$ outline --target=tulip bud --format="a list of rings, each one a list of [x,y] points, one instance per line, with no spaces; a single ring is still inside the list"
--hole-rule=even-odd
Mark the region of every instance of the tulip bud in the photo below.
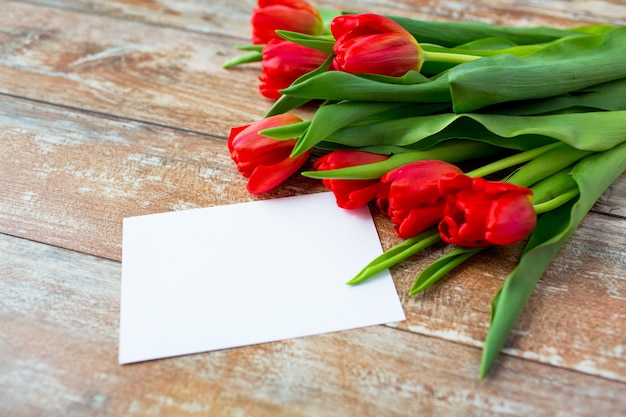
[[[442,240],[449,243],[467,247],[481,247],[493,245],[508,245],[524,239],[529,236],[536,224],[536,213],[530,200],[533,192],[529,189],[505,182],[497,181],[488,181],[482,178],[472,178],[462,174],[446,176],[439,183],[439,189],[445,200],[444,216],[439,225],[439,229]]]
[[[268,117],[252,124],[233,128],[228,139],[228,147],[231,157],[244,177],[249,178],[247,188],[250,193],[257,194],[267,192],[284,181],[299,169],[308,159],[310,152],[306,152],[294,158],[289,157],[296,143],[296,139],[284,140],[278,140],[258,134],[262,130],[297,123],[302,121],[298,116],[291,114],[280,114],[275,116]]]
[[[446,174],[458,174],[462,172],[459,168],[449,163],[437,160],[422,160],[405,165],[390,171],[381,178],[382,187],[377,202],[379,208],[389,216],[395,225],[396,234],[403,239],[414,236],[440,221],[442,217],[445,202],[443,197],[439,194],[438,185],[439,179]]]
[[[374,14],[339,15],[331,23],[330,30],[336,40],[334,48],[335,57],[333,61],[333,67],[337,70],[355,74],[362,74],[366,73],[393,76],[401,76],[412,70],[419,71],[423,63],[423,51],[414,37],[400,25],[389,18]]]
[[[278,39],[271,39],[264,47],[262,53],[262,74],[259,78],[261,82],[259,89],[263,96],[273,99],[278,99],[281,95],[278,91],[290,86],[296,79],[305,74],[318,68],[329,56],[329,54],[303,46],[294,43],[289,41]]]
[[[258,0],[258,8],[253,9],[253,13],[251,21],[252,25],[252,40],[254,44],[265,44],[271,39],[279,38],[275,31],[282,30],[296,32],[311,35],[321,35],[324,30],[322,19],[318,11],[310,4],[303,0]]]
[[[326,179],[322,179],[323,184],[335,194],[337,205],[342,208],[347,209],[354,209],[362,206],[373,200],[377,197],[380,186],[379,179],[367,180]],[[330,153],[316,160],[313,167],[317,170],[331,170],[380,162],[388,159],[388,155],[384,155],[361,151],[351,150],[338,150]]]

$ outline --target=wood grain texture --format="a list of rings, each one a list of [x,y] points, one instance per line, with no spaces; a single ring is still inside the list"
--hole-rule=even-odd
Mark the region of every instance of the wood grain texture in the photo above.
[[[317,6],[337,10],[346,10],[358,12],[370,12],[433,20],[470,20],[519,26],[546,25],[562,27],[569,27],[587,23],[607,23],[622,25],[626,19],[626,4],[620,0],[600,0],[592,1],[552,0],[548,2],[537,0],[508,0],[495,2],[491,0],[470,0],[462,2],[445,0],[361,0],[357,2],[320,0],[312,3]],[[227,0],[217,0],[209,2],[197,1],[154,0],[33,0],[29,2],[61,8],[140,21],[149,23],[183,28],[203,33],[219,33],[248,39],[250,35],[249,17],[251,9],[257,5],[253,0],[240,1],[235,4]]]
[[[130,216],[226,204],[324,190],[319,182],[296,177],[284,187],[258,197],[247,194],[246,181],[238,172],[227,151],[225,141],[208,136],[130,121],[124,121],[35,104],[22,100],[0,97],[0,126],[2,130],[4,159],[0,164],[0,226],[5,233],[117,260],[121,259],[122,218]]]
[[[222,64],[233,52],[237,42],[225,36],[209,35],[168,28],[160,28],[131,21],[18,3],[8,2],[9,7],[0,9],[0,19],[4,22],[0,34],[0,41],[3,46],[0,56],[0,93],[128,118],[212,134],[225,137],[232,126],[243,124],[262,117],[271,104],[270,100],[262,100],[257,90],[258,67],[242,67],[229,71],[222,68]]]
[[[454,271],[438,285],[416,298],[405,295],[418,272],[448,249],[437,245],[391,270],[408,319],[403,323],[125,366],[116,365],[122,223],[123,217],[324,191],[319,182],[297,176],[265,196],[250,196],[227,151],[224,140],[230,128],[260,118],[271,104],[256,92],[258,64],[223,71],[221,63],[237,54],[234,45],[247,43],[252,1],[96,0],[0,1],[0,168],[0,416],[170,415],[269,416],[384,415],[507,416],[616,416],[626,414],[626,275],[626,174],[607,190],[543,276],[488,380],[475,380],[493,296],[518,259],[521,246],[486,250]],[[521,26],[542,25],[568,27],[591,23],[626,23],[623,1],[412,1],[364,0],[356,2],[315,2],[320,6],[442,20],[472,20]],[[383,247],[399,243],[389,221],[372,209]]]
[[[0,321],[2,328],[0,367],[0,415],[19,417],[42,415],[67,417],[93,415],[105,416],[190,415],[232,416],[398,416],[415,415],[438,416],[616,416],[626,412],[623,384],[577,372],[546,366],[520,359],[499,360],[494,370],[494,378],[486,381],[475,380],[479,349],[382,326],[122,366],[117,365],[117,346],[120,263],[0,234],[0,272],[4,282],[0,290]]]

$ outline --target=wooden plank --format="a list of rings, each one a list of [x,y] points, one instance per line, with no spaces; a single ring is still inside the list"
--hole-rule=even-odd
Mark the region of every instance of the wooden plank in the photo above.
[[[592,211],[622,218],[626,217],[626,197],[626,175],[622,174],[605,192],[598,200],[592,209]]]
[[[255,197],[245,192],[245,182],[228,156],[224,141],[202,135],[71,111],[15,99],[0,100],[0,118],[5,154],[0,167],[0,232],[117,260],[121,258],[122,218],[130,216],[323,191],[319,182],[297,177],[267,195]],[[626,341],[616,327],[624,318],[626,294],[623,272],[625,266],[626,222],[623,218],[592,214],[559,256],[540,285],[508,345],[510,354],[626,382],[626,365],[623,352]],[[399,326],[414,332],[476,346],[481,345],[489,318],[489,301],[517,260],[518,247],[492,250],[470,261],[441,285],[422,296],[411,298],[405,296],[417,273],[445,249],[439,246],[392,270],[409,320]],[[375,212],[378,230],[385,249],[398,242],[388,219]],[[624,200],[615,200],[624,193],[611,193],[605,198],[615,206],[624,207]],[[615,186],[624,187],[626,182],[621,181]],[[556,320],[540,321],[551,316]]]
[[[434,20],[470,20],[521,26],[538,25],[547,25],[561,27],[569,27],[582,23],[610,23],[623,26],[626,13],[626,6],[621,0],[600,0],[592,2],[573,2],[565,0],[551,0],[547,2],[534,0],[508,1],[495,2],[491,0],[468,0],[460,4],[456,1],[422,1],[361,0],[357,2],[319,0],[310,2],[316,6],[337,10],[345,10],[389,14]],[[225,0],[216,0],[209,2],[183,2],[172,0],[34,0],[33,3],[75,10],[102,15],[107,15],[157,24],[183,28],[204,33],[218,33],[230,35],[237,35],[245,39],[249,38],[250,30],[249,17],[257,2],[249,0],[236,2]]]
[[[209,2],[205,1],[151,0],[95,0],[37,0],[28,2],[56,8],[78,11],[84,13],[121,18],[149,23],[154,25],[176,27],[191,31],[208,34],[216,34],[244,39],[249,39],[251,34],[250,21],[251,9],[257,5],[255,1],[245,0],[241,1],[215,0]]]
[[[479,349],[382,326],[122,366],[117,364],[117,352],[120,263],[0,234],[0,272],[4,282],[0,289],[0,322],[2,326],[0,365],[0,414],[21,417],[40,415],[87,416],[153,415],[286,416],[335,416],[339,415],[382,416],[431,415],[462,416],[570,416],[623,415],[626,411],[624,384],[571,371],[545,366],[523,359],[507,358],[496,363],[492,380],[476,380]]]
[[[272,102],[261,97],[257,90],[259,66],[251,66],[225,70],[221,63],[237,53],[233,48],[242,40],[218,35],[208,35],[168,28],[156,28],[151,25],[22,3],[7,2],[0,12],[0,19],[4,21],[0,41],[3,46],[3,53],[0,57],[0,93],[128,118],[141,120],[225,137],[232,127],[260,118],[269,108]]]
[[[277,190],[258,197],[247,194],[246,181],[238,172],[227,151],[225,141],[207,136],[133,122],[128,122],[36,104],[0,96],[0,122],[4,157],[0,163],[0,230],[5,233],[113,259],[121,259],[122,218],[130,216],[217,205],[320,191],[324,190],[319,182],[298,177]]]

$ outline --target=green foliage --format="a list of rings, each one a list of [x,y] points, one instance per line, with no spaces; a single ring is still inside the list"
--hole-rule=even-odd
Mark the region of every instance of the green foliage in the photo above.
[[[544,214],[539,218],[538,223],[526,246],[517,266],[506,279],[504,284],[492,304],[492,318],[483,351],[480,374],[481,379],[485,377],[524,308],[537,282],[561,247],[566,243],[595,202],[606,189],[626,168],[626,142],[604,152],[593,154],[583,159],[572,168],[571,173],[579,188],[579,198]]]
[[[288,112],[308,103],[317,103],[318,107],[311,120],[287,126],[268,129],[260,133],[278,139],[297,139],[292,157],[311,150],[353,149],[391,155],[386,161],[326,171],[306,171],[303,176],[320,179],[371,180],[410,162],[433,159],[456,163],[479,159],[488,161],[467,174],[474,177],[490,176],[532,189],[538,220],[518,264],[493,299],[491,320],[483,351],[480,378],[486,377],[539,280],[560,248],[565,244],[597,199],[626,168],[626,27],[595,25],[566,29],[543,27],[508,27],[475,22],[435,22],[391,16],[420,42],[425,62],[420,72],[410,71],[400,78],[370,74],[352,74],[331,70],[334,42],[328,31],[329,22],[339,12],[323,9],[326,34],[317,37],[279,30],[284,39],[331,54],[330,58],[316,70],[303,76],[282,91],[283,95],[268,112],[267,116]],[[442,240],[437,230],[433,228],[403,241],[366,265],[348,284],[359,284]],[[449,272],[483,249],[455,247],[425,268],[417,277],[408,294],[415,295],[436,284]],[[228,62],[225,67],[260,60],[261,48],[253,46],[239,48],[249,53]]]

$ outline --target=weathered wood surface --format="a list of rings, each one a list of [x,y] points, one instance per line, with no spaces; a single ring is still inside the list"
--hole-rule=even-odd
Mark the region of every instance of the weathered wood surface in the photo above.
[[[127,20],[44,7],[23,3],[8,2],[1,10],[3,54],[0,59],[0,93],[133,119],[225,136],[230,127],[248,122],[263,115],[263,104],[269,109],[269,101],[259,100],[256,88],[257,68],[241,68],[233,72],[222,69],[222,64],[241,40],[221,35],[208,35],[169,28],[161,28]]]
[[[220,63],[236,54],[232,46],[246,43],[251,2],[41,0],[25,2],[0,0],[0,150],[0,306],[0,416],[63,415],[373,415],[622,415],[626,413],[626,276],[626,176],[622,176],[604,195],[541,280],[489,381],[476,381],[481,346],[489,318],[489,302],[516,260],[520,247],[487,251],[459,268],[440,285],[416,298],[405,295],[417,272],[445,250],[439,246],[392,270],[408,320],[392,325],[127,366],[116,364],[122,217],[253,200],[226,152],[224,140],[230,127],[258,119],[271,104],[256,93],[257,65],[223,71]],[[439,19],[467,19],[518,25],[548,24],[562,27],[601,22],[625,24],[624,2],[447,1],[443,2],[360,1],[351,3],[317,2],[321,6]],[[264,198],[323,191],[318,182],[296,177]],[[374,216],[384,247],[398,242],[386,218]]]
[[[475,0],[463,2],[445,0],[440,1],[387,0],[333,1],[319,0],[314,5],[331,9],[388,14],[433,20],[473,20],[518,26],[545,25],[566,27],[583,23],[602,23],[623,24],[626,17],[626,4],[620,0],[599,0],[591,2],[564,0],[552,0],[548,2],[536,0]],[[250,9],[255,5],[254,1],[230,2],[226,0],[220,0],[208,2],[200,1],[154,0],[31,0],[32,3],[73,10],[131,19],[150,23],[183,28],[203,33],[218,33],[246,38],[250,35],[249,21]]]
[[[0,300],[3,337],[0,341],[0,415],[15,417],[44,415],[69,417],[92,415],[122,416],[137,415],[185,416],[190,415],[232,416],[397,416],[416,415],[469,416],[510,415],[547,417],[558,414],[576,416],[618,416],[626,410],[622,383],[517,358],[498,360],[492,378],[481,382],[475,378],[480,349],[461,344],[381,326],[124,366],[116,365],[120,263],[0,234],[0,269],[5,289]]]

